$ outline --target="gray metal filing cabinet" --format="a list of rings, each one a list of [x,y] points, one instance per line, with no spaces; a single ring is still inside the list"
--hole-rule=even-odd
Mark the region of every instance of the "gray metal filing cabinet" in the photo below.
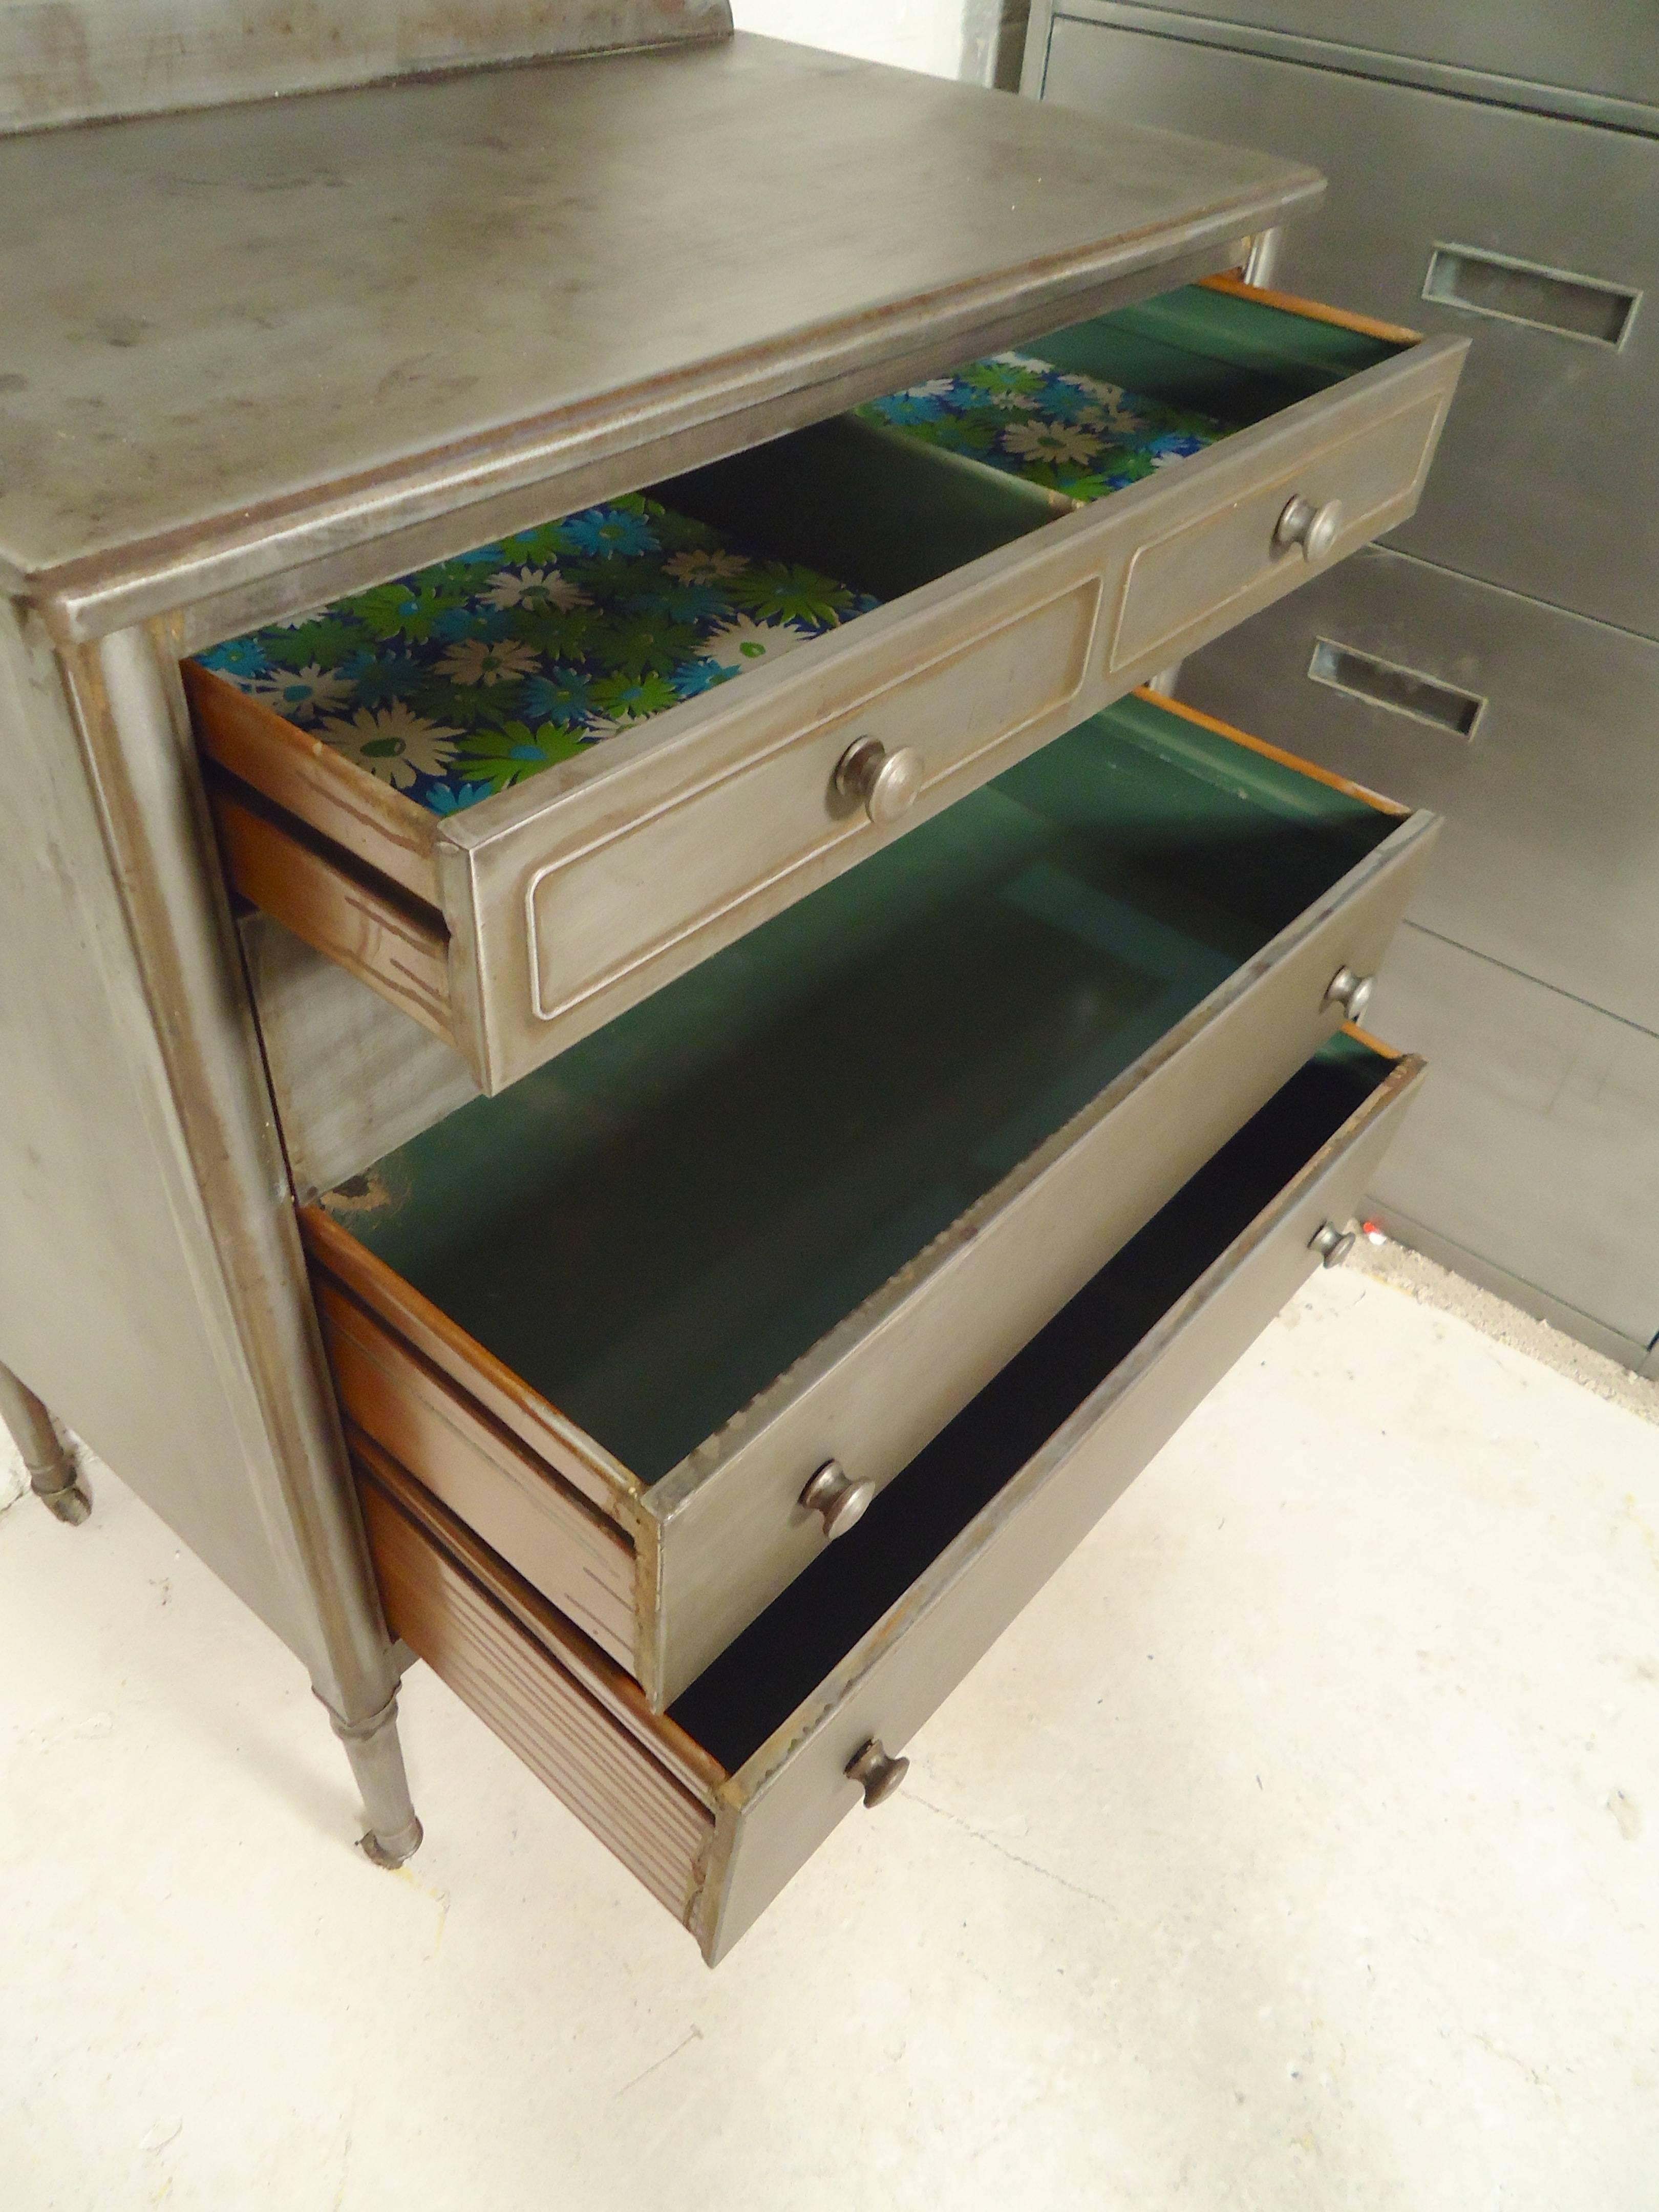
[[[847,1811],[897,1786],[905,1741],[1311,1268],[1340,1255],[1423,1070],[1362,1026],[1376,971],[1434,845],[1438,820],[1140,687],[1164,664],[1322,579],[1418,507],[1467,348],[1308,302],[1288,307],[1231,276],[1249,237],[1308,210],[1322,187],[1308,167],[734,35],[719,0],[501,6],[474,43],[417,7],[256,15],[181,0],[52,14],[0,2],[0,617],[5,863],[0,869],[0,1410],[62,1520],[88,1510],[59,1416],[126,1480],[295,1652],[348,1747],[382,1862],[418,1844],[396,1731],[399,1668],[428,1662],[719,1959]],[[1073,496],[1026,461],[1106,450],[1109,427],[1135,467]],[[1131,420],[1112,396],[1152,349],[1162,393]],[[940,443],[941,393],[983,416],[972,451]]]
[[[1372,1195],[1400,1235],[1627,1364],[1655,1372],[1659,1323],[1659,44],[1649,6],[1444,9],[1403,0],[1358,15],[1321,0],[1242,0],[1216,9],[1064,0],[1035,16],[1024,88],[1049,102],[1228,138],[1316,161],[1331,180],[1321,214],[1261,246],[1252,270],[1286,292],[1354,299],[1429,331],[1465,331],[1475,341],[1433,481],[1417,514],[1376,550],[1186,662],[1179,695],[1347,773],[1444,810],[1449,830],[1378,999],[1382,1017],[1434,1037],[1439,1079]]]

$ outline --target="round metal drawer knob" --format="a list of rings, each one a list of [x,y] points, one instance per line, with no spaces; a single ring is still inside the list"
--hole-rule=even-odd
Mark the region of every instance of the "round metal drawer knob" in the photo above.
[[[1319,1255],[1325,1267],[1339,1266],[1354,1248],[1357,1241],[1355,1231],[1340,1230],[1336,1224],[1328,1221],[1322,1224],[1310,1241],[1309,1249]]]
[[[871,1481],[853,1482],[837,1460],[830,1459],[817,1470],[800,1494],[799,1504],[821,1516],[826,1540],[831,1540],[848,1532],[860,1520],[876,1495],[876,1486]]]
[[[908,1757],[889,1755],[878,1738],[868,1741],[845,1768],[846,1776],[863,1788],[865,1807],[872,1809],[885,1802],[899,1787],[910,1767]]]
[[[835,789],[843,797],[861,804],[872,823],[880,825],[890,823],[909,809],[920,793],[926,772],[921,754],[913,748],[901,747],[890,753],[880,739],[866,737],[856,741],[842,757],[834,774]]]
[[[1340,1006],[1349,1022],[1358,1024],[1361,1022],[1372,997],[1375,987],[1375,977],[1363,976],[1344,965],[1333,977],[1325,994],[1325,1003]]]
[[[1297,495],[1287,502],[1278,520],[1274,533],[1274,542],[1283,549],[1300,545],[1309,562],[1317,562],[1330,552],[1341,530],[1345,515],[1341,501],[1330,500],[1317,507],[1304,495]]]

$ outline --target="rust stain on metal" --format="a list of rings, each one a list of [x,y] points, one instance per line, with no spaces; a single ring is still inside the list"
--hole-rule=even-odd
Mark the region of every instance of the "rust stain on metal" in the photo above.
[[[347,1219],[356,1216],[395,1210],[396,1203],[379,1168],[352,1177],[321,1196],[320,1203],[338,1218]]]

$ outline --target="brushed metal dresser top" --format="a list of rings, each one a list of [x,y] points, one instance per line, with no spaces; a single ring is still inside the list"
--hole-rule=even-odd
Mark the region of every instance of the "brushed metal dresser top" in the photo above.
[[[518,485],[549,489],[578,466],[615,455],[620,490],[629,454],[687,426],[728,424],[705,443],[728,450],[945,363],[1152,287],[1144,272],[1206,254],[1316,202],[1322,181],[1304,166],[749,36],[709,46],[520,66],[27,135],[0,142],[0,582],[46,605],[62,635],[89,635],[379,539]]]

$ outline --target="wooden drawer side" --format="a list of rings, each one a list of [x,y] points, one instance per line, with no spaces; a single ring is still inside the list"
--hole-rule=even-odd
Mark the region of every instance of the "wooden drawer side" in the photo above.
[[[255,793],[214,779],[209,794],[228,880],[236,892],[361,981],[369,985],[447,1044],[456,1042],[452,1015],[448,936],[438,918],[331,847],[297,819],[284,819]]]
[[[217,765],[429,907],[439,907],[440,893],[434,856],[439,817],[376,778],[363,772],[319,737],[309,734],[198,661],[186,659],[180,672],[198,738],[204,752]]]
[[[394,1500],[359,1452],[359,1487],[374,1563],[389,1626],[683,1924],[690,1924],[703,1880],[713,1817],[632,1735],[617,1724],[532,1634],[489,1595],[439,1542]]]
[[[301,1237],[313,1262],[345,1286],[353,1297],[546,1464],[580,1497],[617,1518],[624,1515],[639,1486],[631,1474],[464,1330],[369,1250],[321,1205],[306,1205],[297,1210]]]
[[[550,1468],[324,1275],[316,1284],[318,1309],[336,1385],[344,1413],[493,1547],[517,1562],[529,1581],[630,1673],[635,1667],[636,1562],[634,1548],[617,1528],[563,1486]]]

